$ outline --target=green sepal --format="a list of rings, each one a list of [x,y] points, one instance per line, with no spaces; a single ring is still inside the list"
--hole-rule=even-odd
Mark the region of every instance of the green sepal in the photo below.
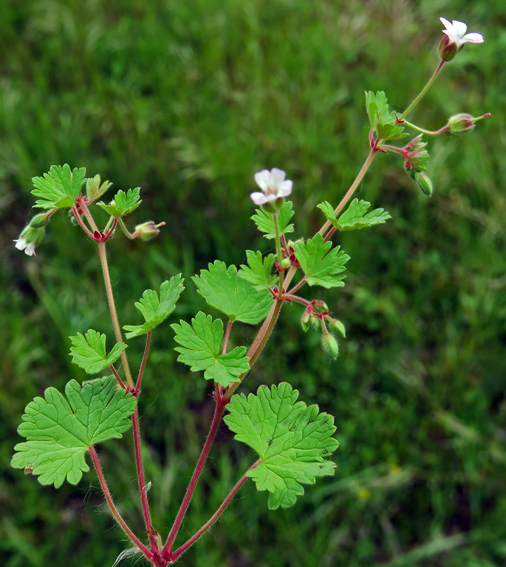
[[[251,217],[257,226],[258,230],[264,233],[264,237],[267,239],[276,239],[276,233],[272,213],[260,209],[256,209],[256,214]],[[277,214],[278,216],[279,236],[294,232],[294,225],[289,223],[294,214],[293,207],[293,203],[290,201],[286,201]]]
[[[208,270],[201,270],[200,275],[192,277],[199,293],[209,305],[226,314],[230,320],[251,324],[256,324],[266,317],[272,305],[272,295],[266,290],[258,291],[252,284],[239,276],[237,269],[234,265],[227,267],[224,262],[217,260],[213,263],[208,265]]]
[[[75,168],[71,170],[69,164],[61,166],[51,166],[50,170],[41,177],[35,177],[31,179],[35,188],[31,192],[35,197],[39,197],[34,206],[39,208],[51,210],[66,207],[73,207],[77,198],[78,197],[85,182],[85,176],[86,172],[85,168]]]
[[[327,219],[335,228],[342,231],[355,230],[385,223],[391,216],[388,212],[381,208],[376,209],[368,213],[367,212],[371,205],[368,201],[354,199],[351,203],[346,211],[337,219],[334,213],[334,208],[327,202],[320,203],[317,207],[320,208]]]
[[[276,284],[277,278],[275,274],[272,274],[272,270],[274,263],[274,255],[270,254],[264,257],[260,251],[246,251],[248,265],[242,265],[238,273],[239,277],[244,279],[253,284],[256,290],[263,290],[271,288]]]
[[[289,383],[282,383],[278,386],[261,386],[255,395],[234,395],[227,407],[229,413],[224,420],[238,441],[244,442],[257,452],[260,458],[258,465],[246,473],[255,483],[259,491],[270,491],[268,503],[269,509],[286,508],[295,504],[297,496],[304,494],[303,484],[313,484],[318,476],[333,475],[336,464],[326,459],[338,448],[338,441],[332,437],[336,429],[333,416],[325,413],[320,413],[317,405],[307,406],[303,401],[297,401],[299,394]]]
[[[165,320],[174,310],[178,300],[184,288],[183,284],[184,280],[180,273],[168,280],[162,283],[160,287],[160,293],[149,289],[144,291],[140,300],[135,303],[135,307],[139,310],[145,319],[145,323],[141,325],[126,325],[122,328],[127,331],[126,336],[127,339],[146,334]]]
[[[332,244],[330,241],[324,242],[323,234],[317,233],[313,239],[309,239],[304,243],[299,241],[295,245],[295,249],[294,254],[306,276],[308,285],[319,285],[326,288],[339,287],[344,286],[344,278],[345,264],[350,258],[347,254],[340,250],[339,246],[332,248]]]
[[[73,345],[70,349],[70,355],[73,357],[72,362],[85,370],[88,374],[93,374],[97,373],[113,364],[121,355],[121,354],[127,347],[126,343],[117,342],[108,355],[106,352],[106,335],[91,329],[84,335],[78,332],[76,336],[69,337]]]
[[[225,354],[220,354],[222,341],[224,333],[222,319],[213,320],[210,315],[206,316],[203,312],[199,312],[192,321],[192,326],[181,319],[180,324],[172,324],[171,326],[175,332],[175,341],[180,345],[174,349],[180,354],[177,360],[189,366],[192,372],[204,371],[204,378],[220,383],[224,387],[236,381],[239,376],[249,370],[249,359],[246,355],[246,347],[236,347],[231,351]]]
[[[108,204],[99,201],[97,204],[99,206],[109,214],[114,217],[119,218],[127,215],[134,211],[140,204],[142,202],[140,198],[140,188],[133,189],[129,189],[126,194],[122,189],[117,192],[112,202]]]
[[[44,397],[37,397],[27,405],[17,432],[28,441],[16,445],[11,464],[14,468],[21,468],[39,476],[38,481],[44,485],[53,484],[58,489],[66,479],[70,484],[77,484],[89,467],[85,459],[85,454],[93,445],[114,438],[120,438],[131,425],[130,417],[136,409],[136,399],[124,390],[116,388],[116,380],[112,375],[80,384],[75,379],[68,382],[65,388],[66,397],[55,388],[51,387],[45,390]]]

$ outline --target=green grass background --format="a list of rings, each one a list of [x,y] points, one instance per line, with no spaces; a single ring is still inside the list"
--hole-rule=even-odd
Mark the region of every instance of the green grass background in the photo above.
[[[44,242],[32,260],[15,250],[12,243],[32,213],[31,178],[66,162],[113,181],[116,189],[142,186],[143,207],[133,214],[132,223],[165,220],[168,227],[150,244],[116,238],[108,247],[121,322],[138,322],[132,306],[142,291],[181,271],[187,278],[216,258],[238,265],[256,245],[267,252],[250,219],[254,171],[279,166],[293,179],[297,235],[309,235],[323,220],[315,205],[325,199],[336,204],[355,176],[368,150],[364,90],[385,90],[394,109],[403,110],[437,65],[436,47],[442,36],[439,16],[464,20],[487,37],[484,45],[465,47],[410,118],[436,130],[455,112],[492,113],[471,135],[430,140],[435,197],[428,199],[413,186],[395,156],[378,157],[357,195],[389,210],[394,220],[378,228],[343,235],[342,244],[351,257],[345,289],[319,294],[349,329],[336,363],[321,354],[317,335],[301,333],[297,307],[284,310],[274,337],[242,391],[289,379],[305,401],[337,416],[337,474],[308,487],[293,509],[268,512],[265,495],[246,485],[217,525],[182,558],[182,565],[245,567],[405,567],[494,567],[506,563],[506,427],[505,374],[506,302],[505,93],[506,6],[499,2],[452,0],[393,1],[267,0],[129,0],[117,1],[1,0],[0,5],[0,322],[0,563],[6,567],[108,567],[128,544],[107,513],[94,473],[88,473],[78,487],[46,488],[9,465],[23,406],[50,385],[60,388],[71,378],[83,379],[82,371],[70,365],[68,336],[91,327],[112,333],[94,246],[61,214],[52,219]],[[165,535],[180,503],[212,414],[209,384],[176,362],[170,326],[157,330],[140,406],[155,526]],[[208,519],[254,457],[222,428],[180,534],[181,543]],[[131,436],[100,448],[104,467],[117,503],[132,527],[143,530],[130,454]],[[189,282],[176,316],[188,318],[204,305]],[[141,339],[129,348],[132,361],[141,360]],[[235,335],[235,342],[252,340],[250,331]]]

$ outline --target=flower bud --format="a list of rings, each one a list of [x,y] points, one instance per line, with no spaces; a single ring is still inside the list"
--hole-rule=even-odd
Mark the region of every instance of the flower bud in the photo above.
[[[42,213],[37,215],[36,215],[30,220],[29,225],[30,227],[35,228],[42,228],[48,223],[49,217],[47,214]]]
[[[288,270],[291,266],[291,262],[289,258],[284,258],[281,263],[281,267],[286,270],[287,268]]]
[[[335,360],[339,353],[339,347],[338,342],[334,335],[327,332],[322,335],[321,344],[324,352]]]
[[[416,182],[418,186],[422,191],[425,195],[432,196],[433,190],[433,185],[431,180],[429,176],[424,172],[419,172],[415,177]]]
[[[159,233],[159,227],[166,225],[165,221],[155,225],[153,221],[148,221],[144,223],[136,226],[135,227],[135,231],[140,238],[145,241],[148,241],[156,237]]]
[[[331,328],[334,331],[344,338],[346,337],[346,330],[344,324],[340,321],[336,319],[330,318],[332,317],[327,317],[327,321],[328,321]]]
[[[311,307],[308,307],[304,312],[301,318],[301,325],[304,332],[306,332],[309,328],[309,323],[311,319],[312,315],[312,311]]]
[[[491,116],[490,112],[484,115],[476,118],[471,115],[467,113],[459,113],[459,114],[452,116],[448,121],[447,127],[451,134],[459,134],[469,132],[475,127],[475,123],[483,118]]]

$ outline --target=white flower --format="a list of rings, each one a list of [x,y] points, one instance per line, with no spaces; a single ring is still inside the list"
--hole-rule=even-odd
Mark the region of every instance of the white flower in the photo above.
[[[16,249],[23,251],[24,249],[25,254],[30,256],[35,255],[35,242],[33,241],[29,243],[28,244],[25,238],[19,238],[21,239],[14,240]]]
[[[478,33],[466,33],[467,29],[467,25],[463,22],[454,20],[450,23],[447,19],[441,17],[440,20],[446,28],[442,33],[446,34],[450,41],[456,44],[458,50],[466,43],[483,43],[484,41],[483,35]]]
[[[255,181],[260,188],[262,192],[253,192],[250,196],[253,201],[256,205],[260,206],[275,202],[277,200],[289,196],[292,191],[293,181],[285,179],[286,173],[280,169],[274,168],[271,171],[265,170],[255,173],[254,177]]]

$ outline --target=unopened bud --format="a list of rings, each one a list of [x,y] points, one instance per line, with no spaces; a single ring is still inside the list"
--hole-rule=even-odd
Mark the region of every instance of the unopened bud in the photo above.
[[[144,223],[136,226],[135,227],[135,231],[140,238],[145,241],[148,241],[156,237],[159,233],[159,227],[163,226],[167,223],[163,222],[156,224],[152,221],[148,221]]]
[[[475,127],[475,123],[484,118],[492,115],[489,113],[476,118],[471,115],[467,113],[459,113],[459,114],[452,116],[448,121],[447,127],[451,134],[459,134],[469,132]]]
[[[328,321],[331,328],[334,331],[344,338],[346,337],[346,330],[344,324],[340,321],[339,320],[328,317],[327,316],[327,321]]]
[[[309,328],[309,323],[311,319],[312,314],[312,310],[309,306],[304,312],[301,318],[301,325],[304,332],[306,332]]]
[[[334,335],[327,333],[322,334],[321,344],[324,352],[335,360],[339,353],[339,347],[338,342]]]
[[[418,172],[415,177],[416,182],[418,186],[422,191],[425,195],[432,196],[433,190],[433,184],[429,176],[424,172]]]
[[[281,263],[281,267],[284,269],[287,269],[291,267],[291,262],[289,258],[284,258]]]
[[[42,213],[37,215],[36,215],[30,220],[29,225],[30,227],[35,228],[42,228],[48,223],[49,217],[47,214]]]

